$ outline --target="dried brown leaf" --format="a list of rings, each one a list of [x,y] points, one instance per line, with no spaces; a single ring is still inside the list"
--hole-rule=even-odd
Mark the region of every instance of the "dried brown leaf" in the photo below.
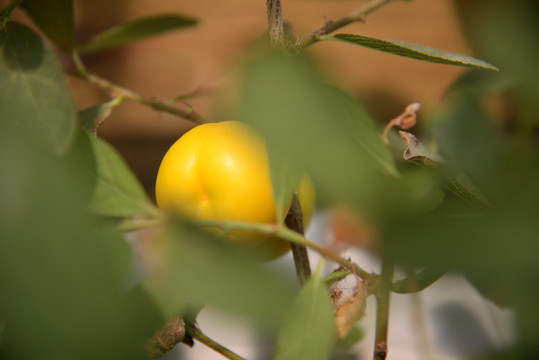
[[[359,320],[363,317],[365,308],[365,290],[362,281],[357,277],[357,287],[353,293],[340,301],[338,299],[335,308],[335,319],[338,336],[343,339],[355,326]]]

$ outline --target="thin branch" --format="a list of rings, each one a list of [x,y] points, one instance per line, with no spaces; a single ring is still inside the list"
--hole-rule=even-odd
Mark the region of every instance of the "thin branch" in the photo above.
[[[376,284],[375,296],[377,304],[376,325],[375,341],[373,359],[376,360],[385,360],[388,352],[388,337],[389,311],[391,287],[392,279],[394,271],[394,264],[392,260],[387,258],[383,258],[382,273],[378,283]]]
[[[301,39],[293,49],[293,50],[297,52],[319,41],[320,41],[320,36],[329,34],[343,27],[355,22],[363,22],[368,15],[394,0],[371,0],[359,8],[353,11],[347,15],[335,21],[329,21],[322,27]]]
[[[311,276],[311,269],[307,250],[305,244],[291,243],[291,247],[292,251],[297,275],[300,286],[303,286]],[[297,192],[295,190],[289,212],[285,219],[285,223],[288,228],[303,236],[304,236],[303,219],[302,211]]]
[[[78,77],[99,88],[105,92],[117,94],[125,99],[135,101],[146,105],[157,111],[162,111],[199,124],[208,122],[199,114],[192,109],[184,110],[173,106],[159,100],[146,97],[136,93],[131,90],[110,82],[110,81],[90,73],[84,65],[77,52],[73,52],[72,59],[77,71],[73,75]]]
[[[266,0],[268,20],[269,33],[271,42],[274,46],[278,47],[282,47],[284,44],[284,31],[282,13],[281,0]]]
[[[343,258],[336,253],[307,239],[302,235],[294,231],[276,224],[259,223],[255,222],[229,221],[206,221],[197,221],[196,223],[203,227],[217,227],[226,231],[235,230],[243,230],[254,231],[275,236],[294,243],[302,244],[320,254],[325,258],[333,261],[345,268],[355,272],[360,277],[364,280],[369,287],[373,286],[377,279],[377,275],[367,272],[356,264]]]
[[[194,339],[200,342],[227,358],[231,360],[245,360],[244,358],[236,354],[230,350],[216,342],[207,336],[200,330],[196,324],[186,321],[185,326],[186,333]]]

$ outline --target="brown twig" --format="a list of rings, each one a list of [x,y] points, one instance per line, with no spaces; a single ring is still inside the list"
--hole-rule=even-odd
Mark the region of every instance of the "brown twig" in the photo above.
[[[319,41],[320,41],[320,36],[329,34],[345,26],[355,22],[363,22],[367,16],[378,9],[395,0],[371,0],[359,8],[353,11],[347,15],[335,21],[329,21],[322,27],[316,30],[303,38],[294,46],[293,50],[297,52]]]
[[[273,46],[278,47],[282,47],[284,44],[284,31],[282,13],[281,0],[266,0],[267,7],[268,23],[270,39]]]
[[[138,102],[146,105],[157,111],[162,111],[199,124],[208,122],[199,114],[192,109],[185,110],[178,108],[156,99],[145,97],[131,90],[115,84],[108,80],[93,74],[88,71],[77,52],[73,52],[71,57],[76,69],[76,73],[70,74],[80,78],[108,93],[116,94],[126,99]]]
[[[311,276],[311,269],[307,249],[305,245],[291,242],[291,247],[298,280],[300,286],[303,286]],[[304,234],[302,210],[296,190],[293,197],[290,209],[285,219],[285,223],[288,228],[303,236]]]

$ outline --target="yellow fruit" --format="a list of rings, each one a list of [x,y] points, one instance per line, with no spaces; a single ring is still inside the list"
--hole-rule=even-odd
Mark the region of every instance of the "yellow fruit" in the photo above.
[[[158,205],[164,212],[177,212],[191,219],[204,220],[230,220],[275,223],[277,218],[266,149],[263,140],[246,124],[234,120],[224,122],[199,125],[185,134],[171,146],[163,159],[158,172],[156,183],[156,197]],[[305,220],[310,219],[314,206],[314,189],[306,176],[298,190],[305,214]],[[232,236],[241,242],[256,245],[266,240],[267,236],[235,232]]]

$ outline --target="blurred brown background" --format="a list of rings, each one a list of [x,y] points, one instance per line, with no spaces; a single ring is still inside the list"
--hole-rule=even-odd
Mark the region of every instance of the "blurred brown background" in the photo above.
[[[119,23],[140,17],[166,13],[181,13],[199,19],[198,26],[148,39],[122,48],[86,57],[84,61],[92,72],[146,96],[167,100],[217,82],[222,82],[222,87],[210,94],[189,100],[189,104],[210,121],[224,120],[228,93],[233,88],[229,81],[245,55],[246,47],[265,33],[267,26],[265,0],[160,0],[75,0],[77,39],[80,43],[99,32]],[[313,46],[307,50],[317,58],[327,77],[340,87],[362,101],[378,121],[385,122],[397,114],[410,102],[421,102],[425,110],[439,103],[446,88],[464,69],[456,67],[421,62],[336,42],[325,42]],[[388,5],[369,16],[366,22],[350,25],[340,31],[416,43],[471,55],[460,28],[453,0],[415,0],[410,2],[398,1]],[[99,134],[110,141],[124,156],[152,197],[155,177],[161,157],[172,142],[193,125],[186,121],[132,102],[126,102],[118,107],[99,129]],[[328,20],[335,20],[362,5],[365,1],[284,0],[283,5],[284,20],[292,24],[296,33],[301,37],[321,26]],[[70,79],[78,108],[82,109],[107,100],[107,95],[77,79]]]

